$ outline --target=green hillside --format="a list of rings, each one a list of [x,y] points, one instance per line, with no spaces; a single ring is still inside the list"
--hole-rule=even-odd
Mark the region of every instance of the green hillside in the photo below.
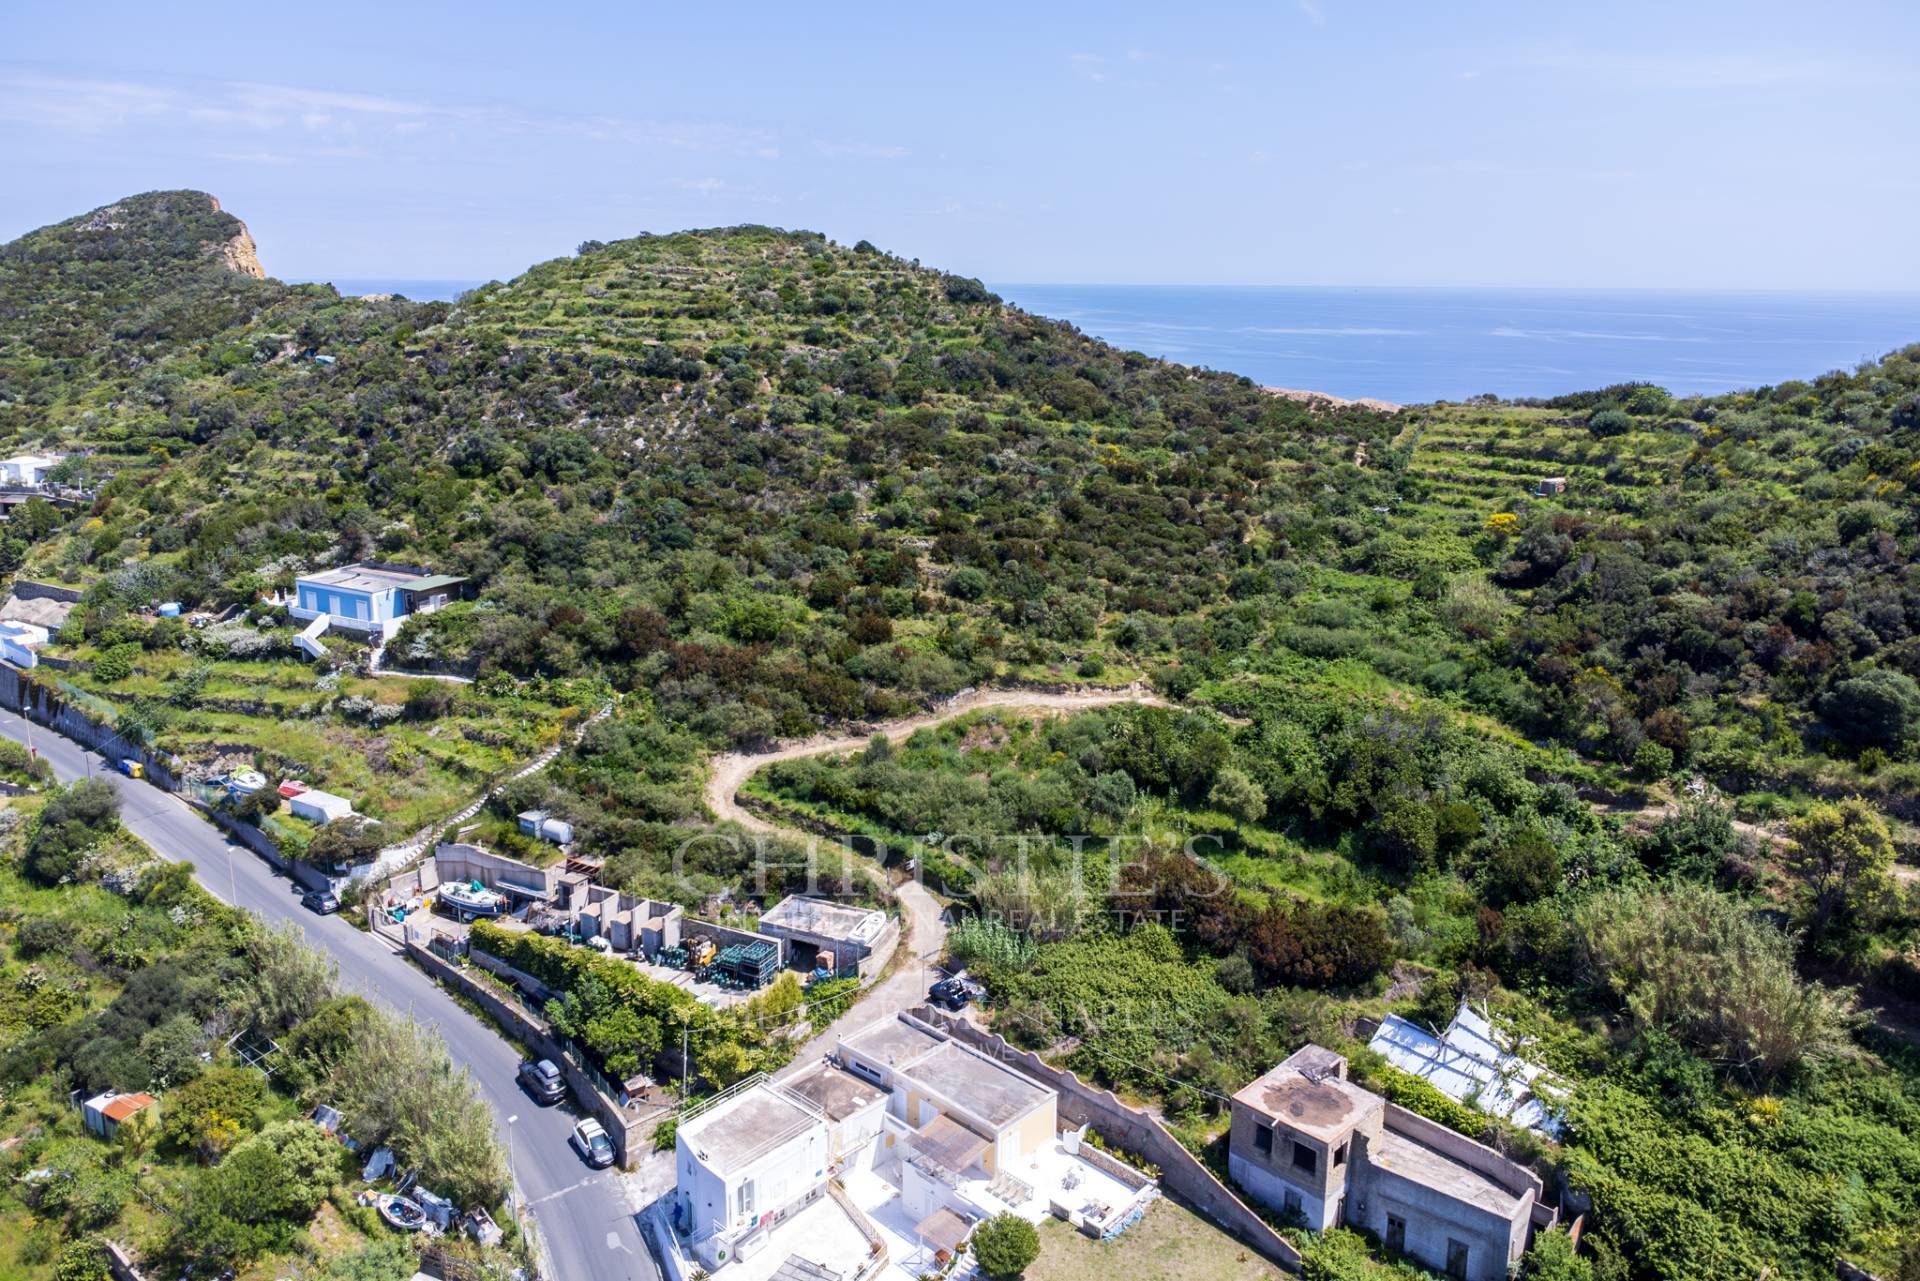
[[[1141,686],[1170,704],[1033,721],[1000,712],[923,730],[900,747],[764,770],[746,793],[787,817],[905,847],[938,890],[997,919],[956,930],[955,952],[989,977],[997,1027],[1121,1091],[1155,1101],[1204,1156],[1219,1157],[1220,1098],[1309,1037],[1352,1050],[1353,1017],[1390,1008],[1444,1021],[1461,994],[1483,997],[1577,1085],[1568,1143],[1551,1148],[1418,1092],[1358,1052],[1373,1086],[1518,1151],[1595,1199],[1587,1277],[1824,1278],[1840,1253],[1891,1270],[1920,1211],[1920,897],[1912,874],[1920,809],[1920,346],[1807,382],[1692,400],[1633,384],[1537,403],[1438,404],[1392,414],[1273,396],[1244,378],[1146,359],[1004,304],[976,282],[812,234],[746,226],[597,243],[447,304],[353,298],[251,276],[243,228],[205,195],[139,195],[0,247],[0,451],[62,451],[77,502],[26,504],[0,532],[0,571],[85,592],[41,677],[124,731],[203,767],[239,760],[351,795],[388,833],[328,830],[311,852],[331,858],[434,823],[553,745],[554,768],[513,783],[478,820],[488,841],[531,855],[511,815],[539,805],[570,819],[606,881],[691,901],[759,898],[802,876],[796,863],[765,872],[747,844],[706,840],[701,784],[710,754],[904,716],[978,685]],[[375,557],[467,577],[468,599],[408,623],[385,652],[388,667],[474,677],[470,685],[375,673],[349,640],[309,662],[274,595],[305,569]],[[230,619],[201,630],[150,613],[167,599]],[[249,812],[296,849],[314,835],[286,817]],[[1181,850],[1202,852],[1228,889],[1218,894]]]

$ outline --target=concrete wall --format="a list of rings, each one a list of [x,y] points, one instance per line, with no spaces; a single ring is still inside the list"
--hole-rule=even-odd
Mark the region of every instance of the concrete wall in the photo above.
[[[1253,1209],[1240,1199],[1151,1115],[1123,1104],[1110,1092],[1087,1085],[1072,1072],[1051,1067],[1034,1054],[1020,1049],[956,1016],[928,1007],[913,1010],[915,1016],[1059,1091],[1058,1117],[1073,1125],[1091,1124],[1108,1142],[1160,1168],[1160,1182],[1208,1218],[1271,1261],[1290,1271],[1298,1271],[1302,1257]]]
[[[521,891],[538,891],[551,896],[555,881],[565,867],[559,864],[541,869],[475,845],[463,843],[441,843],[434,846],[434,863],[440,883],[477,880],[492,890],[510,886]]]
[[[1405,1226],[1404,1251],[1437,1272],[1446,1269],[1449,1241],[1457,1241],[1468,1247],[1467,1281],[1505,1281],[1511,1264],[1524,1251],[1527,1215],[1520,1215],[1517,1244],[1513,1239],[1514,1227],[1494,1214],[1462,1203],[1449,1195],[1375,1164],[1367,1169],[1363,1211],[1358,1205],[1359,1196],[1349,1196],[1347,1211],[1349,1221],[1386,1240],[1388,1215],[1398,1217]]]
[[[126,1249],[115,1242],[103,1239],[101,1243],[106,1254],[109,1269],[116,1281],[146,1281],[145,1277],[135,1266],[131,1255]]]
[[[416,943],[410,930],[405,944],[407,956],[430,975],[481,1006],[510,1036],[529,1050],[530,1057],[550,1059],[560,1067],[581,1109],[602,1122],[614,1146],[618,1163],[623,1165],[646,1154],[653,1128],[668,1109],[658,1108],[635,1112],[621,1108],[615,1100],[605,1094],[550,1031],[546,1023],[519,1004]],[[486,954],[473,952],[472,958],[478,962]],[[502,964],[499,968],[517,973]]]

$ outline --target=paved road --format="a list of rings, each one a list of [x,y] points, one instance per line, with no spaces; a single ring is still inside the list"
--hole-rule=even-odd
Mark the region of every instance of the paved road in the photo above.
[[[561,1108],[540,1108],[515,1085],[518,1050],[378,940],[338,916],[318,917],[299,907],[297,887],[174,796],[150,784],[123,778],[97,753],[9,711],[0,711],[0,734],[35,746],[64,781],[90,774],[108,779],[121,793],[123,823],[167,859],[191,861],[199,881],[215,895],[272,921],[292,921],[338,964],[342,986],[407,1014],[441,1032],[456,1063],[466,1064],[494,1114],[504,1139],[510,1136],[516,1182],[538,1221],[555,1281],[657,1281],[659,1274],[615,1173],[589,1171],[566,1141],[573,1117]]]

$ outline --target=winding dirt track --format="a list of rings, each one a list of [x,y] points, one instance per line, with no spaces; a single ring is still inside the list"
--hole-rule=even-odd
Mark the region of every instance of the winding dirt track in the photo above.
[[[760,768],[778,761],[859,750],[877,733],[897,742],[915,732],[981,709],[995,708],[1047,714],[1069,713],[1125,703],[1159,706],[1172,705],[1139,682],[1129,686],[1064,693],[1016,689],[983,689],[964,692],[925,712],[876,725],[861,735],[824,735],[788,742],[762,754],[728,753],[714,757],[702,798],[718,821],[732,821],[749,830],[767,832],[783,830],[738,805],[736,791]]]

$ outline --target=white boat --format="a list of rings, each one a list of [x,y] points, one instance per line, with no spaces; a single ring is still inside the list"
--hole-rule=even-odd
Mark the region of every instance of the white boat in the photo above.
[[[396,1195],[388,1194],[380,1197],[376,1202],[376,1209],[380,1217],[392,1227],[403,1232],[418,1232],[426,1225],[426,1216],[421,1207],[410,1199]]]
[[[507,896],[487,888],[478,881],[474,880],[469,882],[456,882],[444,884],[436,891],[439,902],[452,911],[467,916],[495,916],[507,911]]]

